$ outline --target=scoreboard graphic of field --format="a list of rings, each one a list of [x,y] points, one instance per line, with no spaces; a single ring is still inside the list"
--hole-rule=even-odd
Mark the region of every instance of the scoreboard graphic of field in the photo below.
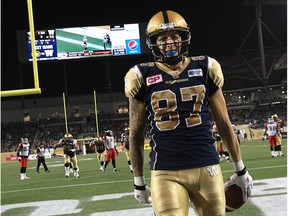
[[[125,24],[123,25],[117,25],[109,26],[111,25],[92,27],[79,27],[63,28],[47,30],[39,30],[35,31],[35,44],[37,60],[61,60],[77,58],[85,58],[101,56],[111,56],[128,55],[141,54],[139,26],[138,24]],[[30,61],[32,61],[31,36],[29,32],[27,34],[27,39],[28,57]]]

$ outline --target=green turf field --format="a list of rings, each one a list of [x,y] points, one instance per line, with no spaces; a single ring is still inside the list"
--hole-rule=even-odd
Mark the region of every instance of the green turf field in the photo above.
[[[21,181],[19,175],[19,166],[18,162],[1,162],[1,215],[6,216],[11,215],[16,216],[33,215],[63,215],[102,216],[115,215],[119,216],[129,214],[133,216],[153,215],[151,206],[137,203],[133,197],[133,174],[130,173],[125,154],[120,152],[117,159],[117,168],[121,171],[114,173],[112,171],[112,165],[109,164],[105,173],[99,172],[99,165],[95,155],[91,154],[78,156],[80,171],[80,179],[76,179],[72,173],[68,179],[64,177],[63,159],[61,157],[48,159],[46,160],[51,173],[44,173],[43,167],[40,168],[40,174],[36,174],[35,170],[36,160],[29,161],[27,175],[32,179]],[[271,198],[275,204],[283,200],[282,196],[287,197],[287,184],[277,183],[277,179],[283,177],[287,178],[287,140],[283,140],[282,149],[285,156],[283,157],[272,158],[269,151],[268,141],[249,141],[240,143],[244,161],[255,181],[253,191],[262,186],[261,180],[265,179],[273,179],[272,188],[263,189],[264,193],[254,193],[254,196],[242,207],[238,210],[227,215],[238,216],[287,215],[287,211],[276,208],[275,212],[281,214],[264,214],[260,207],[254,204],[253,200],[261,202],[267,197],[276,197],[276,200]],[[233,172],[233,167],[232,163],[226,162],[221,162],[224,178],[227,179]],[[146,180],[149,182],[148,150],[146,151]]]

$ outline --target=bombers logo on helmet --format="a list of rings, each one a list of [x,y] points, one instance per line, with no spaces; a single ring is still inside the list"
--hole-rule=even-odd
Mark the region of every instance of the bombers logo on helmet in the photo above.
[[[136,50],[138,48],[138,44],[137,41],[133,40],[130,40],[128,43],[128,48],[132,50]]]
[[[159,25],[160,29],[166,29],[171,28],[172,29],[176,26],[175,22],[171,22],[173,23],[162,23]]]

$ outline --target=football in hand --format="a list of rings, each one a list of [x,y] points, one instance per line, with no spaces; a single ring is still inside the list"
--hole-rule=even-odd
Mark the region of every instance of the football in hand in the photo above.
[[[236,210],[240,208],[245,202],[244,200],[243,202],[243,193],[241,188],[235,184],[234,184],[226,188],[225,186],[226,207],[226,212],[231,212]]]

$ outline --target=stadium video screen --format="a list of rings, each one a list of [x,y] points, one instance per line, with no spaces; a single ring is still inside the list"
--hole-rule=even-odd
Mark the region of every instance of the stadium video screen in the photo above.
[[[57,60],[74,59],[105,56],[115,56],[128,55],[141,54],[139,24],[125,24],[121,25],[114,25],[96,26],[82,27],[60,28],[52,30],[39,30],[35,31],[35,45],[37,57],[37,60]],[[27,32],[28,55],[29,61],[32,61],[31,34]]]

